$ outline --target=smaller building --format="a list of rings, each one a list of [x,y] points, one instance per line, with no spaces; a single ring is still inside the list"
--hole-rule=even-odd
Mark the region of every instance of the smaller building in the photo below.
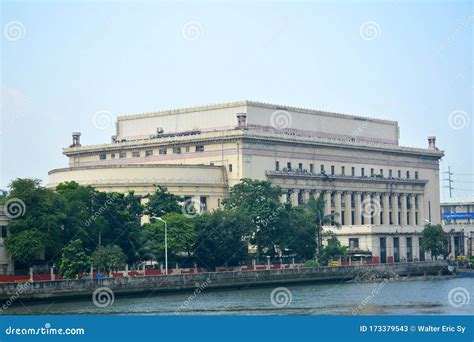
[[[5,240],[7,237],[7,230],[8,218],[4,212],[4,206],[0,204],[0,275],[12,275],[14,272],[14,264],[12,259],[9,255],[8,257],[5,246]]]

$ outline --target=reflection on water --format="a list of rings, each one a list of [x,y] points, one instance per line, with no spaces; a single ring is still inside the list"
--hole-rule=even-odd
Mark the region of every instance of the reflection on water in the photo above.
[[[283,307],[273,306],[270,297],[274,287],[265,287],[240,289],[214,290],[205,289],[202,293],[193,296],[193,292],[174,294],[151,294],[139,296],[117,296],[113,305],[103,308],[96,307],[90,299],[71,301],[32,303],[18,303],[4,311],[4,314],[94,314],[180,315],[351,315],[355,314],[366,315],[472,315],[474,311],[474,278],[440,278],[428,280],[414,279],[408,280],[383,282],[289,285],[285,287],[291,292],[291,302]],[[465,288],[470,295],[470,302],[460,307],[455,307],[449,304],[448,295],[451,290],[458,287]]]

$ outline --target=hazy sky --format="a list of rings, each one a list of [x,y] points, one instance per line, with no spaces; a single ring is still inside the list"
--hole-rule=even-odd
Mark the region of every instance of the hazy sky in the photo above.
[[[62,148],[71,144],[71,131],[82,131],[82,144],[109,143],[115,125],[100,129],[93,122],[94,113],[104,110],[119,115],[246,99],[397,120],[401,129],[401,145],[426,148],[428,135],[437,135],[437,146],[447,152],[441,168],[452,168],[456,200],[474,200],[473,43],[474,10],[471,1],[401,1],[221,2],[116,2],[2,1],[1,28],[1,47],[2,125],[0,129],[0,189],[17,177],[37,177],[47,182],[47,171],[67,165],[67,158],[62,155]]]

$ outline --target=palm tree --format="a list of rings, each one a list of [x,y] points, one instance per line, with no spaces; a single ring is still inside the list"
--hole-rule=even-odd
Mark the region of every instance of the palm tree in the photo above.
[[[325,215],[325,209],[324,211],[325,204],[323,196],[319,196],[316,200],[312,195],[306,205],[306,209],[311,213],[314,224],[315,224],[316,230],[315,234],[316,242],[315,260],[318,261],[322,254],[322,249],[323,225],[331,225],[336,227],[340,227],[340,225],[335,219],[335,214],[331,214]]]

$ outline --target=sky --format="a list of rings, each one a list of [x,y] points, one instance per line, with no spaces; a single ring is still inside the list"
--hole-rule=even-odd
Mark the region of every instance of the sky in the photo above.
[[[451,168],[454,191],[450,199],[446,188],[441,188],[442,200],[474,200],[473,36],[474,12],[472,1],[266,1],[255,2],[195,1],[180,2],[138,1],[2,1],[0,21],[1,88],[0,165],[0,190],[17,177],[39,178],[46,184],[49,170],[68,166],[61,149],[71,144],[71,131],[81,131],[83,145],[109,142],[115,130],[114,124],[96,125],[95,114],[105,111],[113,116],[232,101],[251,100],[394,120],[399,121],[401,146],[427,147],[427,136],[436,135],[438,147],[446,152],[440,167],[442,173]]]

